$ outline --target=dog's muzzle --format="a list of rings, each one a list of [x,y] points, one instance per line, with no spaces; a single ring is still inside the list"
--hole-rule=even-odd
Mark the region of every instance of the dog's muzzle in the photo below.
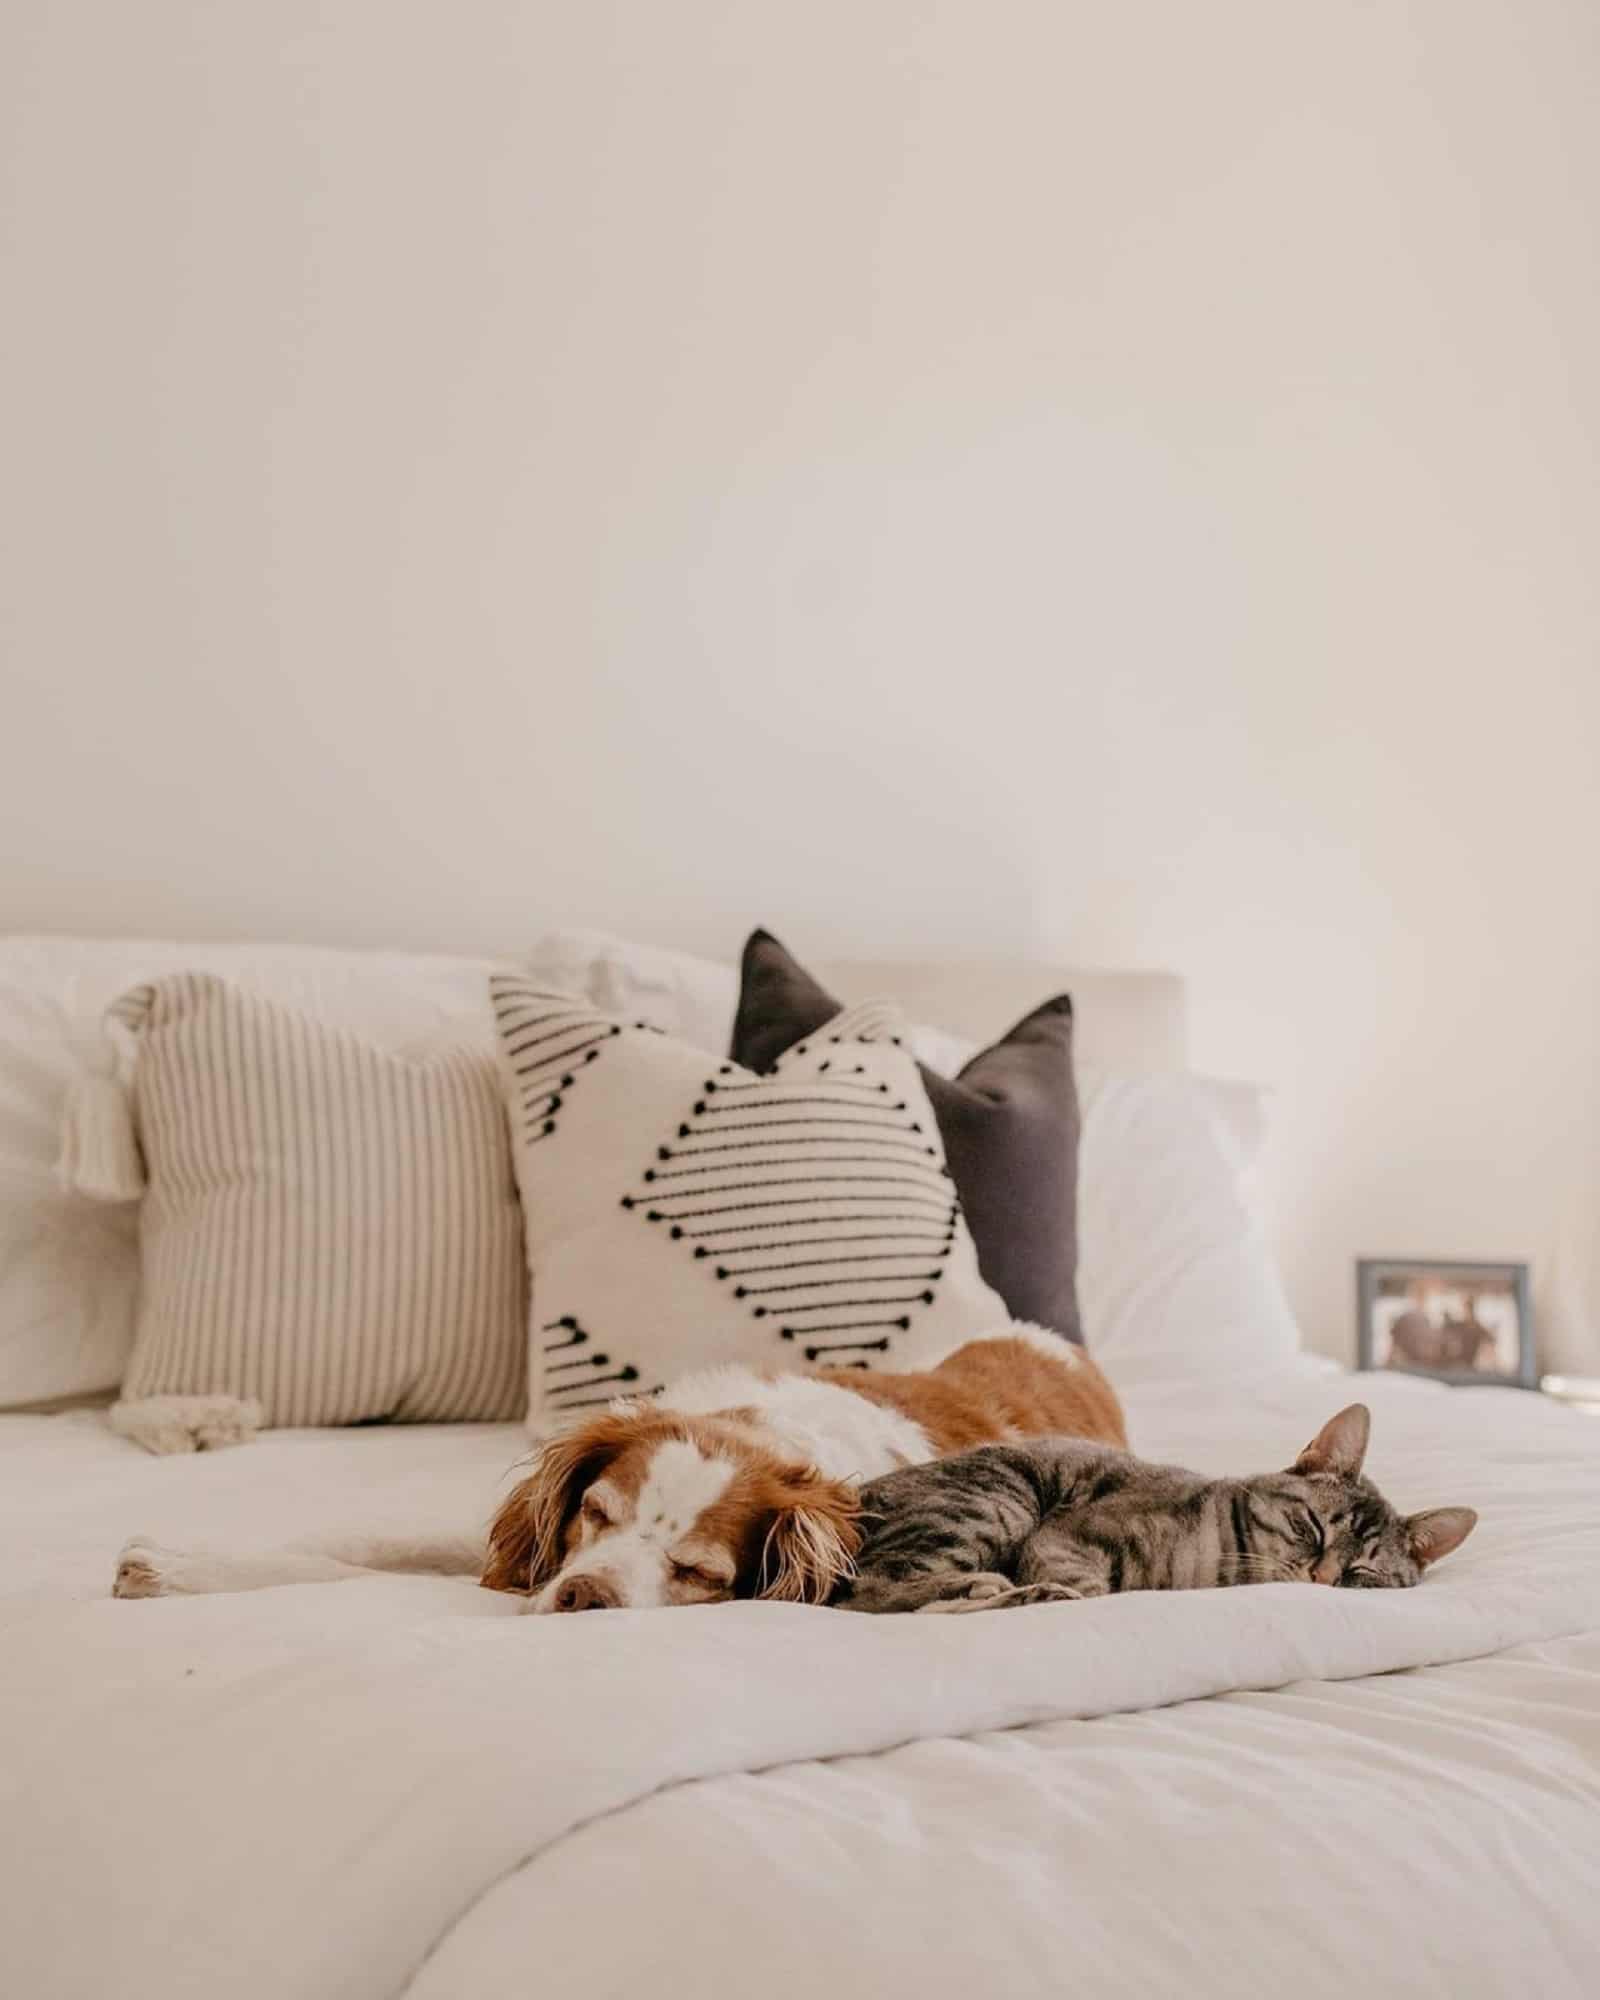
[[[579,1573],[561,1580],[552,1592],[547,1608],[551,1612],[564,1613],[615,1608],[620,1608],[621,1598],[617,1585],[604,1575],[593,1573]]]

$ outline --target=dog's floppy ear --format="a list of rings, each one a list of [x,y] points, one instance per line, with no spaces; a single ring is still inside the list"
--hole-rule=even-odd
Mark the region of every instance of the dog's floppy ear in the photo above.
[[[587,1489],[637,1434],[634,1412],[608,1412],[545,1444],[535,1456],[530,1473],[516,1485],[499,1510],[489,1531],[487,1561],[480,1582],[485,1589],[527,1593],[539,1589],[559,1568],[563,1558],[563,1533]]]
[[[811,1471],[796,1471],[787,1480],[762,1551],[756,1597],[810,1604],[825,1604],[837,1582],[854,1573],[854,1559],[860,1545],[858,1494],[854,1488]]]

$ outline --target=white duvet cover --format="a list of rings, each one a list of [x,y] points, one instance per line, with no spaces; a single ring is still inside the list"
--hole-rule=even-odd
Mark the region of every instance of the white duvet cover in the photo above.
[[[520,1437],[507,1427],[276,1434],[217,1457],[149,1459],[89,1417],[0,1419],[0,1968],[5,1995],[469,2000],[516,1995],[1031,1995],[1568,1996],[1600,1991],[1600,1424],[1524,1395],[1362,1378],[1376,1420],[1369,1471],[1406,1508],[1467,1501],[1484,1517],[1468,1546],[1412,1593],[1333,1592],[1303,1585],[1126,1598],[953,1619],[884,1618],[765,1604],[535,1620],[462,1579],[388,1579],[123,1604],[106,1596],[116,1547],[135,1530],[184,1545],[269,1546],[343,1532],[466,1529],[486,1517]],[[1197,1405],[1193,1389],[1131,1396],[1135,1442],[1148,1453],[1223,1472],[1282,1464],[1352,1390],[1307,1362]]]

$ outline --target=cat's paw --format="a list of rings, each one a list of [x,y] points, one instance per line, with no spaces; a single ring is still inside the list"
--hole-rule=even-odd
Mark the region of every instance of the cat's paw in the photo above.
[[[1045,1582],[1023,1585],[1014,1584],[1004,1577],[985,1573],[973,1578],[963,1592],[920,1607],[922,1612],[950,1614],[1018,1608],[1030,1605],[1077,1600],[1085,1593],[1064,1584]]]
[[[973,1575],[959,1594],[960,1598],[977,1602],[990,1600],[1008,1595],[1015,1587],[1006,1577],[998,1573],[979,1572]]]
[[[937,1613],[963,1613],[993,1608],[1007,1600],[1017,1587],[1003,1574],[992,1572],[977,1572],[957,1579],[943,1596],[917,1608],[920,1612]]]
[[[1006,1608],[1029,1604],[1075,1601],[1081,1600],[1088,1594],[1077,1587],[1055,1582],[1040,1582],[1032,1584],[1018,1586],[1006,1601]]]

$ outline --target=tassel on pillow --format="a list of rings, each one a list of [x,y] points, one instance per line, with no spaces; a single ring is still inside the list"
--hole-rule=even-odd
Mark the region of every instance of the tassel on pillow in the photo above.
[[[259,1431],[263,1412],[258,1400],[215,1394],[190,1396],[163,1395],[116,1403],[108,1413],[111,1430],[157,1456],[218,1450],[250,1442]]]
[[[70,1086],[66,1103],[58,1175],[64,1187],[102,1201],[121,1202],[137,1200],[145,1192],[146,1174],[135,1130],[130,1096],[119,1078],[117,1052],[107,1035]]]

